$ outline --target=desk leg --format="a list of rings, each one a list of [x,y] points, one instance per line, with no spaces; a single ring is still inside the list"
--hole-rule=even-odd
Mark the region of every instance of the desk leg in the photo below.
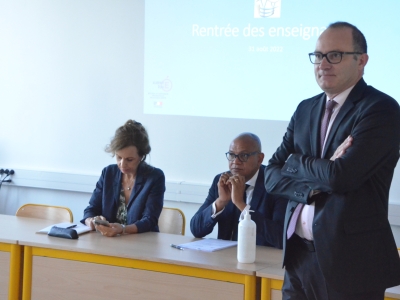
[[[10,273],[9,284],[9,294],[8,299],[11,300],[20,299],[20,295],[21,287],[20,283],[21,267],[22,267],[21,262],[21,251],[22,247],[21,246],[16,244],[12,244],[11,246],[10,257],[10,270],[9,275]]]
[[[24,260],[23,277],[22,298],[22,300],[30,300],[31,298],[32,277],[32,247],[28,246],[24,246]]]
[[[254,300],[256,297],[256,277],[252,275],[245,275],[245,286],[244,291],[245,289],[245,294],[244,299],[247,300]]]
[[[262,278],[261,281],[261,299],[266,300],[271,300],[271,280],[268,278]]]

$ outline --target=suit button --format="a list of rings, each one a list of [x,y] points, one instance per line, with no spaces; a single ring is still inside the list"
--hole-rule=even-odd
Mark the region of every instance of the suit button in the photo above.
[[[294,193],[295,197],[302,197],[305,195],[303,193],[295,192]]]
[[[297,171],[297,169],[288,167],[287,170],[287,172],[292,173],[296,173]]]

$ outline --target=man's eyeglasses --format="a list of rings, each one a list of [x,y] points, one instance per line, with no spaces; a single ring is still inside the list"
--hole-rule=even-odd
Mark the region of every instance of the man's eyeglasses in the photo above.
[[[237,158],[242,162],[247,162],[250,156],[252,156],[259,153],[259,152],[255,151],[257,152],[245,153],[241,153],[237,155],[231,152],[227,152],[225,153],[227,158],[229,161],[233,161]]]
[[[337,64],[341,62],[342,60],[343,55],[347,55],[364,54],[360,52],[346,52],[332,51],[325,54],[318,52],[308,53],[309,57],[312,64],[320,64],[325,56],[327,58],[326,59],[329,63],[333,64]]]

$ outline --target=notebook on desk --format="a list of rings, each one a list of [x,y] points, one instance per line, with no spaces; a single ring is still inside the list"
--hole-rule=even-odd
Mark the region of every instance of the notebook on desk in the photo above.
[[[65,223],[59,223],[51,225],[40,230],[36,233],[48,234],[52,227],[55,226],[61,228],[69,228],[74,229],[77,233],[78,235],[91,231],[91,228],[79,222],[77,223],[63,222]]]
[[[192,242],[177,245],[185,249],[197,250],[209,252],[212,252],[236,246],[237,245],[237,241],[224,240],[218,239],[217,239],[208,238],[204,239]]]

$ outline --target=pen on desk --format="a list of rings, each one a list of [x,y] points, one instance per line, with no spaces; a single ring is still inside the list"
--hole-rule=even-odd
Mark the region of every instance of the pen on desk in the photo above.
[[[183,247],[179,246],[175,244],[170,244],[170,246],[176,249],[180,250],[184,250]]]
[[[78,225],[74,224],[73,225],[66,227],[66,229],[70,229],[75,227]]]

